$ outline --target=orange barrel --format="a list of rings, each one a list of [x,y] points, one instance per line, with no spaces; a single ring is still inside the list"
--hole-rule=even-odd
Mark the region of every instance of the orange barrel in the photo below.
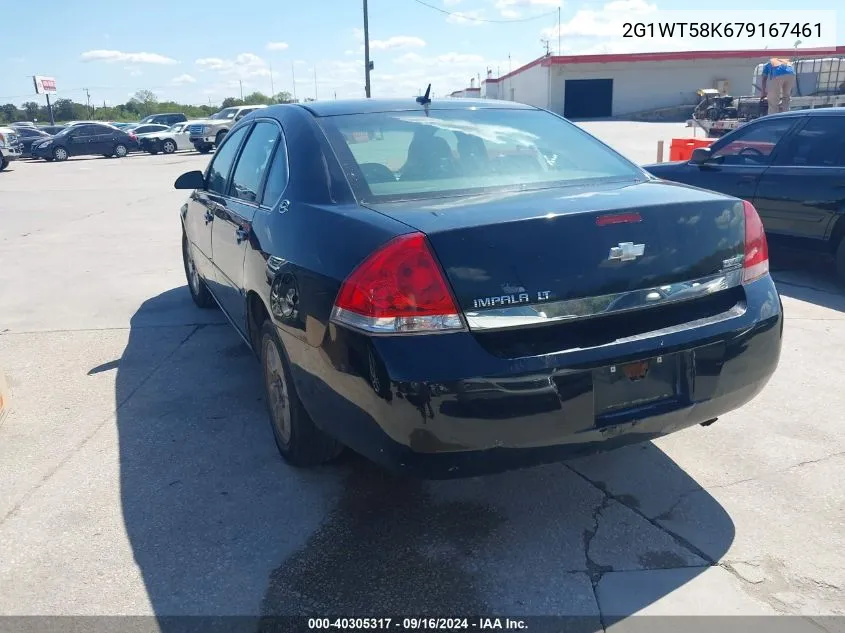
[[[677,161],[688,161],[691,157],[693,150],[699,147],[706,147],[713,143],[713,139],[703,139],[693,138],[691,139],[672,139],[670,147],[670,153],[669,158],[670,162]]]

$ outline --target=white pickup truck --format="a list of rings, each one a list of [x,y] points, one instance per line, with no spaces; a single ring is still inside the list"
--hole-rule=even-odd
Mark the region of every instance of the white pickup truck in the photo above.
[[[189,140],[200,153],[208,153],[219,144],[234,124],[249,113],[268,106],[260,105],[248,105],[244,106],[236,106],[225,108],[206,119],[192,122],[189,126]]]
[[[0,127],[0,171],[5,169],[11,161],[18,160],[21,156],[21,148],[19,142],[19,137],[17,133],[13,128],[5,127]]]

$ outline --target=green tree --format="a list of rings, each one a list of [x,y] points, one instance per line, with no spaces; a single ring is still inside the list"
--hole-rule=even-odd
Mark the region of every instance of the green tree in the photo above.
[[[223,100],[221,107],[225,108],[243,105],[245,103],[241,100],[233,97],[228,97]]]
[[[244,97],[243,102],[250,105],[268,105],[272,103],[272,98],[266,95],[259,91],[256,91]]]
[[[31,121],[39,117],[39,111],[40,107],[38,103],[34,102],[26,102],[21,105],[27,119]]]
[[[53,105],[54,118],[58,121],[69,121],[74,119],[75,115],[74,110],[74,102],[70,99],[62,98],[57,100]]]
[[[281,91],[276,94],[271,100],[275,103],[279,103],[283,104],[287,103],[291,103],[294,101],[291,94],[286,91]]]
[[[3,114],[3,120],[7,122],[13,122],[19,119],[21,113],[15,105],[10,103],[0,106],[0,110]]]

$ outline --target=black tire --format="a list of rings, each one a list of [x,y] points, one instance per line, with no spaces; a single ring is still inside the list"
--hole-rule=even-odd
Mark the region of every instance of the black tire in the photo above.
[[[66,149],[60,146],[55,148],[54,148],[52,153],[52,157],[55,161],[60,162],[66,161],[68,158],[68,153]]]
[[[195,144],[195,149],[199,152],[203,154],[207,154],[208,153],[212,150],[213,146],[211,145],[205,144],[199,145],[201,144],[197,144],[196,146]]]
[[[122,143],[115,144],[115,147],[113,153],[114,156],[118,158],[122,158],[126,157],[129,153],[128,147]]]
[[[270,422],[277,448],[284,459],[291,465],[304,468],[316,466],[327,462],[339,456],[343,451],[344,446],[321,431],[312,421],[299,398],[290,374],[290,368],[286,353],[278,338],[275,328],[269,320],[265,320],[261,328],[259,357],[261,362],[265,397]]]
[[[835,254],[835,268],[838,280],[843,284],[845,284],[845,236],[840,241]]]
[[[208,290],[205,282],[200,276],[195,266],[191,255],[187,238],[183,232],[182,245],[183,264],[185,271],[188,288],[192,299],[197,306],[202,309],[210,309],[216,306],[216,303]]]
[[[0,160],[0,171],[1,171],[5,170],[8,166],[10,162],[9,160],[4,158],[5,159]]]
[[[173,140],[169,139],[165,139],[161,144],[161,149],[162,153],[167,154],[172,154],[176,152],[177,148],[176,144]]]
[[[225,137],[227,133],[227,131],[225,130],[221,130],[216,134],[215,139],[215,147],[219,147]]]
[[[104,152],[103,157],[110,158],[112,157],[112,154],[105,153]]]
[[[160,152],[156,149],[150,149],[146,151],[151,155],[156,155]]]

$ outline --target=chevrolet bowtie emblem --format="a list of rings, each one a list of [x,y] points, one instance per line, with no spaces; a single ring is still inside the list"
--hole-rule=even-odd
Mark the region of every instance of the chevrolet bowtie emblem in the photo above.
[[[635,244],[631,242],[624,242],[610,248],[608,260],[613,261],[631,261],[643,255],[645,246],[644,244]]]

